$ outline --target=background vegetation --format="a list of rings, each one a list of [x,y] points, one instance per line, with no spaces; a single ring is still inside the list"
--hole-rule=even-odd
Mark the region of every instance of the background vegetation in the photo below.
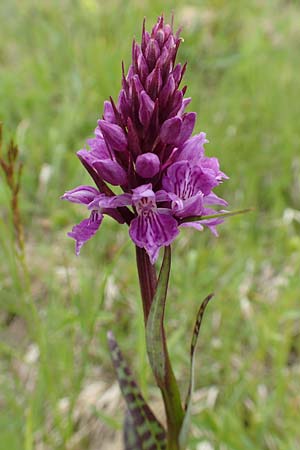
[[[0,3],[0,118],[5,126],[5,141],[14,136],[20,148],[24,168],[20,198],[26,238],[26,254],[31,284],[25,288],[23,273],[14,250],[14,236],[9,203],[11,195],[2,177],[0,181],[0,354],[0,450],[118,449],[116,441],[122,421],[122,410],[107,349],[106,330],[113,329],[145,392],[156,405],[158,396],[147,368],[134,251],[125,228],[107,218],[97,236],[83,250],[79,259],[74,256],[73,242],[66,237],[66,232],[84,217],[85,211],[78,206],[60,202],[59,196],[66,190],[89,181],[74,152],[83,147],[102,112],[103,101],[111,95],[116,98],[120,86],[121,60],[129,65],[132,36],[140,37],[142,18],[146,16],[149,29],[163,10],[168,18],[174,9],[176,26],[182,24],[184,41],[178,59],[189,62],[186,79],[192,99],[191,109],[198,112],[197,131],[204,130],[208,135],[207,155],[217,156],[230,180],[220,187],[219,193],[228,200],[232,209],[254,206],[254,213],[232,218],[220,227],[220,238],[184,229],[173,247],[173,269],[168,303],[167,326],[170,342],[170,351],[183,392],[188,371],[188,349],[193,319],[200,301],[213,290],[217,296],[209,306],[201,333],[194,417],[190,450],[300,450],[299,412],[300,408],[300,280],[300,155],[299,110],[300,88],[300,6],[297,0],[172,0],[46,0],[5,0]]]

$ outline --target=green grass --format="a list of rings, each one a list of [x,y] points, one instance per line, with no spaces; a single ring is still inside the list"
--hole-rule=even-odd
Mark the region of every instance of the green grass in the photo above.
[[[154,391],[146,387],[153,382],[146,363],[140,301],[133,246],[129,242],[127,230],[107,218],[98,234],[83,250],[79,259],[75,257],[72,243],[65,233],[86,214],[80,207],[60,202],[59,197],[64,191],[89,180],[74,154],[91,135],[102,110],[103,101],[111,95],[116,98],[120,86],[121,60],[129,65],[132,36],[139,38],[142,19],[146,15],[149,28],[163,10],[168,15],[174,9],[176,25],[184,21],[184,41],[178,59],[189,61],[186,79],[192,99],[191,109],[198,112],[197,131],[204,130],[208,135],[207,154],[217,156],[230,179],[218,190],[230,203],[231,209],[254,207],[256,212],[229,219],[220,229],[220,239],[185,229],[173,247],[173,266],[167,312],[167,325],[172,359],[184,393],[188,371],[188,347],[195,313],[200,301],[212,290],[217,296],[210,305],[201,331],[197,369],[197,395],[190,448],[194,450],[201,441],[208,441],[215,450],[300,450],[299,410],[300,330],[300,226],[296,219],[288,220],[286,210],[300,210],[299,146],[300,46],[300,7],[297,1],[272,0],[254,1],[217,0],[195,1],[127,0],[27,1],[5,0],[0,3],[0,120],[4,122],[6,139],[13,134],[20,147],[24,167],[21,200],[26,236],[27,259],[31,277],[31,288],[26,291],[13,247],[14,240],[9,207],[9,192],[0,178],[0,355],[0,450],[65,449],[82,450],[90,447],[89,438],[72,448],[70,441],[80,427],[72,412],[84,385],[100,379],[111,385],[114,376],[107,351],[106,332],[111,327],[149,397]],[[39,357],[31,364],[28,355],[29,348],[38,349]],[[67,396],[70,412],[63,413],[59,404]],[[52,173],[47,183],[42,181],[41,173],[46,167]],[[121,423],[119,413],[106,422]],[[7,316],[17,314],[13,322],[8,325]],[[210,401],[214,389],[218,393],[216,401]]]

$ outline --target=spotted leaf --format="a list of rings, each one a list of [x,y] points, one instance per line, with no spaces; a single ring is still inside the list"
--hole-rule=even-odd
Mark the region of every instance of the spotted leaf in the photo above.
[[[112,332],[108,332],[108,339],[112,360],[117,376],[120,388],[127,405],[128,410],[125,417],[124,428],[124,438],[125,450],[166,450],[166,434],[164,429],[154,415],[152,411],[145,401],[121,352]]]

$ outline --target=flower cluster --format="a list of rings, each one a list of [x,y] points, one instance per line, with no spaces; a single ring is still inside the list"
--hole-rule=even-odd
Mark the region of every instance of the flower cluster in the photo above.
[[[121,223],[128,222],[130,237],[137,246],[145,249],[153,264],[157,258],[160,247],[168,245],[178,236],[180,226],[191,226],[201,230],[205,224],[216,234],[215,226],[220,223],[221,219],[201,220],[194,222],[188,222],[188,216],[204,216],[212,213],[211,205],[227,205],[226,201],[218,197],[212,190],[227,176],[220,171],[218,159],[206,157],[204,153],[204,145],[207,141],[203,132],[192,137],[197,113],[185,111],[192,98],[184,98],[186,87],[180,88],[186,66],[175,62],[181,39],[178,32],[174,34],[171,26],[164,23],[164,19],[160,16],[150,35],[145,29],[145,22],[143,27],[141,45],[133,41],[132,52],[132,62],[126,76],[123,65],[122,87],[117,104],[112,100],[104,102],[104,113],[95,131],[95,137],[87,141],[90,148],[81,150],[77,153],[79,158],[92,177],[97,187],[81,186],[65,193],[62,198],[72,202],[84,204],[90,211],[90,217],[74,227],[68,235],[76,240],[76,253],[78,254],[82,245],[96,233],[106,213]],[[123,193],[116,196],[107,184],[121,187]]]

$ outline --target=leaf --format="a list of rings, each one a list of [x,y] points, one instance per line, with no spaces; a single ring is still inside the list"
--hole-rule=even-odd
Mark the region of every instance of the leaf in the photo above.
[[[181,220],[181,223],[185,223],[189,222],[200,221],[208,220],[216,218],[224,218],[228,217],[242,214],[254,211],[254,208],[247,208],[247,209],[231,211],[227,212],[222,212],[210,215],[202,216],[193,216],[187,217]]]
[[[171,254],[170,247],[165,247],[165,251],[156,290],[148,318],[147,322],[146,331],[147,350],[151,366],[159,386],[162,387],[165,383],[167,354],[166,341],[163,322],[164,318],[165,307],[171,264]]]
[[[128,366],[124,359],[112,332],[108,332],[108,339],[111,355],[117,376],[120,388],[127,404],[128,412],[125,418],[124,441],[125,439],[125,450],[166,450],[166,434],[164,429],[153,413],[141,394],[138,387]]]
[[[195,355],[195,351],[196,347],[203,316],[206,308],[209,302],[212,298],[214,294],[210,294],[205,298],[200,307],[198,311],[195,323],[191,342],[190,353],[190,377],[188,390],[186,399],[185,404],[185,414],[182,426],[180,431],[179,440],[180,448],[183,449],[185,448],[187,443],[188,433],[190,425],[191,410],[192,402],[192,396],[194,388],[194,377]]]
[[[146,340],[148,356],[157,384],[161,390],[163,398],[167,418],[168,434],[168,443],[171,448],[177,448],[179,434],[184,416],[178,385],[169,358],[164,328],[164,316],[171,262],[171,248],[165,246],[164,256],[155,293],[148,318],[146,328]]]
[[[125,413],[124,425],[123,432],[123,440],[125,444],[125,450],[138,450],[140,447],[140,442],[139,437],[135,429],[134,423],[130,413],[128,409],[127,409]]]

